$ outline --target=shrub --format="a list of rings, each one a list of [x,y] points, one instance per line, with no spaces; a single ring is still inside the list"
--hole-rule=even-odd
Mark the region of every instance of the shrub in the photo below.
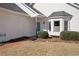
[[[60,38],[64,40],[79,40],[79,32],[71,31],[62,31],[60,34]]]
[[[40,38],[47,38],[48,36],[48,32],[46,31],[38,31],[37,33],[37,37]]]
[[[3,44],[7,44],[4,42],[0,42],[0,46],[5,45]]]

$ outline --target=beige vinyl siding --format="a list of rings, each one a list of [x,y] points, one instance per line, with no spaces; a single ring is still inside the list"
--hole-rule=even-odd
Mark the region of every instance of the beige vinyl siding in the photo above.
[[[2,33],[6,33],[6,40],[7,40],[19,37],[24,36],[31,36],[35,35],[35,23],[34,19],[26,16],[21,15],[14,13],[13,13],[3,10],[0,9],[0,35]],[[0,41],[1,41],[1,40],[0,39]]]

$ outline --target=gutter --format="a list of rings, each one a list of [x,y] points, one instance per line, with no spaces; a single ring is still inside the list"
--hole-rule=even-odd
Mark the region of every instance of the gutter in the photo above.
[[[23,3],[17,3],[15,4],[28,14],[32,17],[35,17],[39,15],[37,12],[36,12],[31,8],[27,5]]]
[[[79,5],[74,3],[66,3],[69,5],[79,10]]]

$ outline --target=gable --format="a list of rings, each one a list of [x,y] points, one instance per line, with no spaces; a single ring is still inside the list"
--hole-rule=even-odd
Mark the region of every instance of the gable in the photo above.
[[[34,9],[35,8],[46,16],[48,17],[50,15],[54,12],[60,11],[64,11],[72,15],[79,15],[79,10],[71,6],[66,3],[38,3],[34,5]]]

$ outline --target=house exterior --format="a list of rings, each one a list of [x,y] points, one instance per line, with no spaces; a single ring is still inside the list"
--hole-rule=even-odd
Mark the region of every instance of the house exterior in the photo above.
[[[47,17],[38,21],[38,23],[39,21],[41,25],[40,26],[41,29],[44,30],[48,31],[49,35],[55,36],[59,36],[60,34],[60,32],[65,31],[75,31],[79,32],[79,4],[77,3],[46,3],[48,4],[44,3],[37,3],[39,4],[35,4],[34,7],[35,8],[46,16]]]
[[[25,12],[15,4],[0,4],[0,42],[2,42],[2,41],[7,41],[11,39],[18,38],[18,37],[22,37],[22,36],[32,36],[36,34],[36,32],[35,31],[37,31],[35,30],[35,21],[33,17],[31,17]],[[17,6],[16,8],[15,5]],[[13,6],[14,6],[14,7]],[[13,7],[13,8],[12,7]],[[5,35],[4,35],[5,34]]]
[[[54,3],[56,4],[50,3],[39,3],[41,4],[35,3],[0,3],[0,42],[5,41],[7,41],[11,39],[20,37],[25,36],[34,36],[36,35],[36,31],[43,30],[48,32],[50,34],[48,35],[55,36],[59,36],[60,34],[60,32],[65,31],[75,31],[79,32],[79,4],[77,3],[72,3],[74,4],[68,3]]]

